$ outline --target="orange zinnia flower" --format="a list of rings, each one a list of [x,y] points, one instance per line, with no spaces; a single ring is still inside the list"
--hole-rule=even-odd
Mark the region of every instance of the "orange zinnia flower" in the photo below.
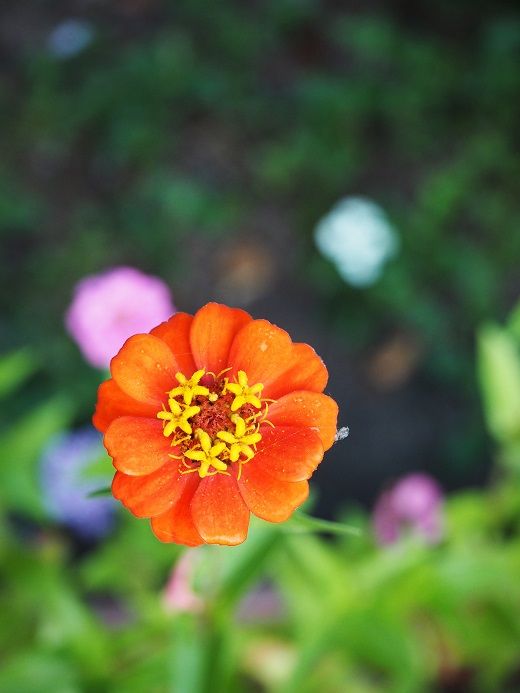
[[[270,522],[284,522],[308,496],[308,480],[335,439],[338,405],[322,392],[329,378],[324,364],[309,345],[293,343],[286,332],[265,320],[254,320],[244,311],[210,302],[193,316],[180,312],[148,333],[130,337],[111,363],[112,378],[101,384],[93,424],[106,435],[103,440],[116,469],[111,491],[135,516],[151,518],[152,530],[160,540],[193,546],[203,543],[237,545],[247,537],[250,513]]]

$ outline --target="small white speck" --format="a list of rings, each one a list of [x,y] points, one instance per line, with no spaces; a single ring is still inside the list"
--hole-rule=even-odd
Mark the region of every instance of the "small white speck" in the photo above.
[[[335,442],[346,439],[349,435],[349,428],[347,427],[341,427],[341,428],[337,430],[335,437]]]
[[[264,341],[262,341],[259,346],[259,349],[263,352],[265,352],[267,350],[268,346],[268,344]]]

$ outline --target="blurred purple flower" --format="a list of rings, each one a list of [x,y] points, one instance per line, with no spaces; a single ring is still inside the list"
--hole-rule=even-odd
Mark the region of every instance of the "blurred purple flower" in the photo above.
[[[404,534],[409,533],[420,537],[429,543],[437,543],[443,536],[443,515],[442,511],[443,499],[440,487],[432,477],[421,473],[414,473],[403,478],[387,491],[383,492],[375,506],[373,514],[373,525],[377,540],[382,545],[388,545],[397,542]]]
[[[53,437],[44,450],[40,463],[42,488],[45,505],[49,513],[55,520],[68,526],[77,534],[87,539],[102,537],[111,529],[116,505],[112,497],[88,497],[92,492],[105,487],[110,484],[110,467],[107,460],[107,474],[92,471],[96,463],[106,456],[99,433],[90,427]]]
[[[65,316],[66,326],[72,338],[76,341],[86,360],[95,367],[108,368],[111,359],[119,350],[127,339],[134,334],[147,332],[170,317],[175,311],[169,288],[161,279],[143,273],[131,267],[118,267],[101,274],[89,276],[80,281],[76,286],[73,300]]]
[[[199,561],[199,555],[196,549],[187,549],[177,561],[173,568],[166,586],[163,599],[166,610],[170,612],[189,612],[196,613],[202,610],[204,602],[195,592],[193,588],[193,584],[194,572]]]

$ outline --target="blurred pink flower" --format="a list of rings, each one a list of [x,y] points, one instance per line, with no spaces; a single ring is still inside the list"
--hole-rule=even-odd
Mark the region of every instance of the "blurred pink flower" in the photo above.
[[[127,339],[134,334],[147,332],[155,326],[169,318],[175,311],[169,288],[161,279],[143,273],[131,267],[118,267],[97,275],[87,276],[76,285],[73,299],[65,317],[67,330],[78,345],[85,359],[94,367],[107,368],[111,359],[119,350]]]
[[[204,602],[193,590],[193,574],[196,566],[199,560],[197,549],[187,549],[175,564],[165,588],[163,601],[167,611],[174,612],[190,612],[195,613],[202,610]]]
[[[421,473],[414,473],[403,478],[388,490],[382,493],[375,506],[372,519],[376,538],[381,545],[387,545],[397,542],[403,535],[410,533],[423,539],[428,543],[437,543],[443,536],[443,499],[440,487],[432,477]]]

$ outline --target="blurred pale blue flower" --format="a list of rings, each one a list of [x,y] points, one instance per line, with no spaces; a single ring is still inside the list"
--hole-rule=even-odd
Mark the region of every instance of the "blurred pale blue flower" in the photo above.
[[[104,536],[110,529],[114,519],[115,503],[112,497],[89,497],[92,492],[106,487],[110,483],[111,469],[107,459],[107,474],[103,473],[100,462],[106,455],[101,442],[101,436],[92,428],[88,427],[69,433],[60,434],[52,438],[43,452],[41,460],[41,482],[45,505],[51,517],[68,526],[77,534],[85,538],[96,538]]]
[[[321,253],[335,265],[338,272],[345,281],[355,287],[364,287],[374,284],[379,278],[386,262],[398,252],[399,240],[384,211],[372,201],[359,197],[348,197],[338,202],[333,208],[318,224],[315,230],[315,242]]]
[[[443,536],[443,498],[441,490],[436,481],[428,475],[421,473],[414,473],[402,478],[390,489],[384,492],[379,498],[375,506],[373,514],[373,524],[376,537],[380,544],[387,545],[397,542],[403,535],[410,533],[423,539],[428,543],[437,543]]]
[[[61,22],[52,30],[47,39],[47,47],[50,53],[56,57],[64,59],[72,57],[78,54],[82,51],[92,42],[94,35],[93,27],[90,23],[84,20],[71,18]]]

